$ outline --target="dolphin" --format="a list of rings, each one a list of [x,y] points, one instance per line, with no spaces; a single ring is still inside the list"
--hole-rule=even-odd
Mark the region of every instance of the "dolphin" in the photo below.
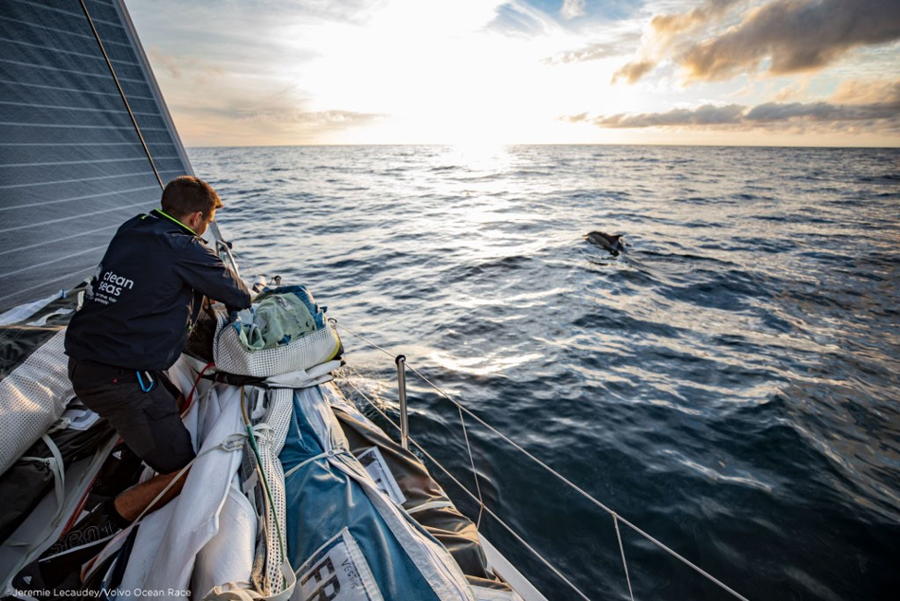
[[[624,252],[625,248],[622,239],[623,235],[611,235],[598,231],[592,231],[584,236],[584,239],[593,244],[608,251],[614,256],[618,256],[620,252]]]

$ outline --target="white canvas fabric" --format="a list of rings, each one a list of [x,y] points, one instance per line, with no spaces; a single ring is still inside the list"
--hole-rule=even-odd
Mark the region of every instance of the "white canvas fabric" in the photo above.
[[[239,583],[250,587],[249,583],[252,569],[257,528],[257,521],[255,512],[249,501],[239,489],[237,476],[234,476],[220,515],[218,532],[198,553],[193,572],[191,589],[198,598],[202,598],[214,588],[222,583]]]
[[[306,388],[332,381],[333,379],[332,372],[340,367],[343,363],[339,360],[333,360],[315,366],[307,370],[299,370],[275,376],[270,377],[265,380],[266,385],[273,388],[282,388],[297,389]]]
[[[67,358],[64,351],[65,330],[61,330],[34,352],[0,382],[0,432],[7,433],[15,432],[15,436],[7,435],[0,437],[0,473],[6,471],[32,444],[38,440],[63,413],[69,400],[75,396],[67,374]]]
[[[189,587],[196,556],[219,531],[221,514],[233,479],[240,465],[245,430],[241,419],[240,388],[217,384],[198,402],[198,438],[201,442],[197,458],[189,472],[182,492],[164,508],[147,516],[139,529],[131,558],[120,588],[168,591],[184,590]],[[183,601],[183,597],[165,595],[158,598]],[[167,509],[171,513],[168,520],[165,515]]]

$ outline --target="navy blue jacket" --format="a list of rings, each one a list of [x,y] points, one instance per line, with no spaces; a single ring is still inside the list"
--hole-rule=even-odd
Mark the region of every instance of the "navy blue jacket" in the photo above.
[[[224,303],[233,310],[250,307],[250,295],[246,286],[199,237],[188,228],[157,210],[128,220],[116,232],[88,289],[84,305],[71,319],[65,339],[66,354],[76,359],[93,361],[134,370],[162,370],[172,365],[182,352],[193,322],[199,313],[204,295]]]

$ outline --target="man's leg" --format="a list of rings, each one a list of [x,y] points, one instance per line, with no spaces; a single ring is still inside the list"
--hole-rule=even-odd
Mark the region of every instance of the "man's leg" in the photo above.
[[[182,422],[173,396],[159,380],[149,392],[142,392],[133,371],[71,360],[69,375],[76,393],[84,404],[108,420],[132,450],[148,465],[160,474],[123,492],[115,499],[114,506],[121,517],[129,521],[134,520],[168,484],[173,483],[151,510],[155,510],[164,505],[180,492],[187,476],[187,470],[176,479],[179,471],[195,457],[189,434]]]
[[[153,500],[162,491],[171,483],[171,485],[161,497],[157,503],[147,512],[154,511],[163,506],[180,493],[186,479],[189,469],[179,475],[178,471],[166,474],[160,474],[142,483],[136,485],[120,493],[114,500],[114,506],[117,513],[124,519],[130,522],[135,520]]]

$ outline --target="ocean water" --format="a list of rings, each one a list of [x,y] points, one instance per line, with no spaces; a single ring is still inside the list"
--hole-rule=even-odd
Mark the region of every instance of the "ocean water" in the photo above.
[[[306,283],[339,323],[408,358],[409,363],[481,417],[624,517],[753,600],[868,600],[896,598],[900,582],[900,162],[899,150],[569,146],[521,146],[479,149],[430,146],[191,148],[193,167],[218,189],[226,204],[218,220],[233,244],[245,274],[282,274],[285,283]],[[593,600],[629,598],[613,520],[470,418],[466,423],[484,502]],[[623,525],[621,533],[635,599],[729,599],[728,595]],[[476,490],[456,408],[410,373],[411,434],[464,484]],[[391,358],[345,331],[348,364],[341,385],[362,404],[354,385],[396,417],[395,374]],[[552,601],[579,598],[487,514],[481,528]],[[625,234],[627,252],[616,258],[582,239],[591,229]],[[438,472],[439,479],[469,515],[478,516],[478,506]]]

